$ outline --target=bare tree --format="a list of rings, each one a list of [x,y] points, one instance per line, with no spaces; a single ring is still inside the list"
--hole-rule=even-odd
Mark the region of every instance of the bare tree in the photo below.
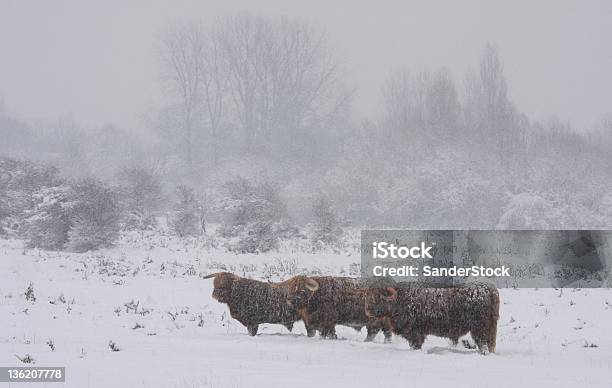
[[[219,20],[217,28],[229,72],[230,90],[235,113],[243,131],[245,146],[250,148],[253,144],[269,146],[272,139],[277,139],[284,145],[290,145],[301,132],[324,121],[337,111],[339,105],[345,102],[346,97],[341,88],[339,67],[329,52],[325,34],[302,22],[285,19],[274,19],[245,12],[228,16]]]
[[[255,117],[259,75],[257,73],[261,71],[259,63],[264,39],[262,19],[253,17],[249,14],[230,15],[219,21],[218,28],[224,55],[227,61],[231,89],[230,93],[234,106],[237,118],[244,132],[244,142],[247,147],[252,143],[257,126]]]
[[[437,136],[448,138],[453,136],[457,129],[460,109],[457,93],[452,80],[447,70],[442,68],[433,78],[431,84],[427,90],[426,103],[426,120],[430,130]]]
[[[202,85],[203,89],[204,105],[211,135],[211,145],[214,165],[218,164],[219,131],[224,115],[225,100],[228,88],[228,73],[225,68],[226,62],[222,54],[222,50],[218,32],[214,31],[207,32],[206,49],[206,54],[203,59],[204,65],[202,68]]]
[[[410,100],[410,79],[407,70],[404,70],[391,74],[383,87],[383,93],[385,112],[386,124],[389,129],[391,136],[396,133],[405,131],[410,127],[411,116],[409,106],[407,102]]]
[[[513,136],[512,132],[515,128],[515,110],[507,96],[507,87],[502,65],[497,48],[491,44],[486,44],[481,59],[479,72],[468,76],[466,103],[466,114],[467,124],[475,135],[483,141],[488,141],[497,148],[497,152],[501,152],[502,158],[506,157],[506,153],[510,153],[515,145],[511,143]]]
[[[390,130],[392,135],[398,135],[405,136],[416,133],[423,130],[426,122],[428,93],[431,82],[431,78],[427,69],[422,69],[411,74],[407,69],[402,69],[389,76],[383,88],[383,95],[385,103],[387,125]]]
[[[171,93],[177,98],[180,120],[180,127],[178,132],[181,137],[181,142],[185,152],[185,159],[188,175],[193,173],[193,149],[195,141],[195,131],[203,97],[202,77],[204,64],[203,59],[206,54],[204,40],[205,34],[201,23],[188,23],[180,25],[175,25],[165,31],[161,38],[161,55],[164,68],[163,76],[166,84]]]
[[[164,129],[177,127],[180,141],[178,152],[183,154],[189,175],[193,173],[195,149],[209,148],[215,165],[219,160],[218,150],[227,144],[221,144],[220,128],[235,126],[241,130],[237,137],[244,150],[270,152],[274,149],[292,154],[315,137],[314,129],[324,127],[342,114],[349,101],[349,94],[344,87],[338,64],[330,52],[325,34],[308,24],[288,19],[266,17],[244,12],[221,17],[210,28],[204,28],[200,22],[191,22],[172,26],[162,35],[161,44],[164,79],[176,102],[176,109],[166,109]],[[209,147],[202,147],[207,139]]]
[[[484,108],[487,121],[491,123],[500,123],[506,119],[509,102],[507,96],[507,87],[502,65],[497,48],[491,44],[487,44],[484,49],[480,65],[481,97],[483,101]]]

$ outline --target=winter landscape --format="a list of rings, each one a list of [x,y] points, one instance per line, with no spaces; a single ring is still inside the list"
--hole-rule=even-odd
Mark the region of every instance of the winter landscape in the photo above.
[[[1,315],[1,365],[13,365],[28,354],[39,365],[66,365],[67,386],[81,387],[114,386],[172,387],[265,386],[348,386],[381,387],[399,383],[435,386],[450,385],[463,387],[516,386],[520,385],[573,387],[580,386],[606,387],[611,385],[612,338],[608,334],[612,313],[612,292],[608,289],[502,289],[497,352],[486,357],[462,346],[452,347],[447,340],[430,336],[421,350],[411,350],[405,340],[396,336],[391,344],[384,344],[381,333],[373,343],[364,343],[365,333],[338,326],[338,341],[306,337],[303,324],[297,323],[292,333],[280,325],[263,325],[256,337],[249,336],[245,327],[230,318],[226,307],[211,298],[212,280],[202,280],[200,274],[227,270],[243,276],[276,281],[297,274],[326,274],[355,276],[358,251],[349,248],[339,253],[327,252],[314,255],[289,246],[267,255],[236,255],[197,240],[181,241],[164,234],[147,233],[123,236],[120,246],[91,253],[79,254],[25,249],[19,240],[2,240]],[[26,292],[31,285],[32,295]]]
[[[211,1],[85,2],[61,0],[0,3],[0,367],[66,367],[66,382],[34,384],[73,387],[359,387],[418,386],[439,387],[612,387],[612,293],[610,289],[612,258],[605,254],[595,267],[580,270],[601,280],[599,288],[564,287],[524,288],[501,285],[496,352],[483,355],[468,334],[454,347],[448,339],[429,335],[418,351],[398,334],[387,344],[381,332],[373,342],[364,342],[366,331],[337,325],[337,339],[308,337],[304,322],[297,322],[292,331],[278,324],[261,324],[255,337],[213,297],[213,273],[226,272],[267,283],[283,281],[297,275],[359,278],[361,271],[360,232],[367,229],[451,230],[608,230],[612,228],[612,97],[611,4],[606,1],[499,4],[480,0],[448,1],[442,7],[411,1],[381,6],[359,2]],[[32,383],[0,383],[12,387]]]

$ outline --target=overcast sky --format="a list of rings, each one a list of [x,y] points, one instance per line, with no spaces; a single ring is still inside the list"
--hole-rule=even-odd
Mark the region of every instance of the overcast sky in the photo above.
[[[248,9],[258,12],[298,17],[324,27],[348,70],[349,80],[359,88],[354,111],[357,118],[371,115],[379,104],[381,83],[390,70],[403,66],[448,66],[459,87],[463,86],[466,70],[477,67],[482,48],[486,41],[496,42],[504,63],[511,99],[532,118],[543,120],[555,115],[579,128],[590,127],[612,112],[612,1],[561,1],[557,0],[501,1],[338,1],[239,0],[205,1],[171,0],[119,1],[0,0],[0,95],[8,112],[26,119],[43,118],[51,119],[61,115],[72,114],[76,120],[86,125],[113,123],[128,127],[143,127],[142,115],[159,104],[158,69],[153,54],[157,32],[169,22],[194,17],[210,20],[219,14]]]

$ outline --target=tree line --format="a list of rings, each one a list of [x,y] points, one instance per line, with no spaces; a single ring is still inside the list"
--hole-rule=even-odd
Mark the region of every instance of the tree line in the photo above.
[[[159,32],[157,53],[164,104],[146,117],[148,131],[143,134],[109,125],[83,131],[70,117],[40,125],[23,122],[0,112],[1,154],[53,163],[71,180],[91,176],[120,186],[126,169],[148,171],[161,185],[163,211],[173,211],[177,197],[201,199],[202,205],[185,205],[197,220],[198,208],[205,208],[208,221],[225,223],[224,233],[259,235],[227,220],[267,217],[276,221],[250,224],[259,231],[274,230],[277,235],[292,234],[291,226],[317,222],[317,213],[336,220],[324,228],[335,231],[340,224],[418,228],[607,228],[612,210],[611,171],[612,120],[604,119],[598,127],[579,131],[557,118],[540,123],[527,117],[510,98],[499,49],[487,43],[474,71],[457,80],[449,69],[407,68],[392,72],[381,87],[381,111],[363,122],[355,122],[350,109],[354,90],[325,32],[304,21],[242,12],[221,17],[212,23],[190,21],[174,24]],[[240,209],[232,192],[237,192],[256,203],[264,197],[266,204],[238,215],[220,209]],[[183,185],[186,191],[177,194],[177,187]],[[244,240],[244,247],[257,245]]]
[[[127,168],[120,171],[117,184],[111,184],[92,177],[77,179],[62,178],[58,169],[48,165],[0,157],[0,235],[24,239],[26,247],[81,252],[112,246],[119,239],[121,232],[142,231],[168,232],[180,238],[208,236],[225,239],[227,249],[241,253],[265,252],[277,247],[282,240],[296,239],[309,240],[308,249],[315,250],[342,246],[342,222],[329,203],[321,197],[312,207],[315,223],[301,228],[291,222],[277,186],[268,182],[254,182],[240,177],[224,183],[222,199],[211,210],[211,203],[190,187],[179,185],[168,199],[159,178],[150,171],[138,168]],[[207,231],[208,216],[217,213],[218,231]]]

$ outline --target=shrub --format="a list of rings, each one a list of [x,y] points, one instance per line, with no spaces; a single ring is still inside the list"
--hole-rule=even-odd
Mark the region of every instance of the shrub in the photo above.
[[[241,253],[253,253],[266,252],[271,250],[277,248],[280,240],[293,237],[299,234],[297,228],[288,224],[284,219],[280,221],[258,221],[247,224],[242,229],[235,242],[231,247],[234,251]]]
[[[231,248],[242,253],[266,252],[277,247],[279,239],[295,234],[296,230],[288,224],[288,220],[285,203],[280,198],[278,187],[267,182],[259,183],[253,183],[241,177],[226,183],[224,187],[226,198],[222,205],[222,211],[224,216],[220,231],[222,236],[236,239]]]
[[[156,216],[163,202],[164,198],[161,183],[158,176],[144,168],[126,168],[120,172],[119,176],[122,186],[122,192],[123,206],[125,210],[126,216],[124,221],[126,229],[133,229],[144,230],[152,228],[156,225]]]
[[[73,184],[73,191],[71,200],[66,206],[69,215],[71,226],[68,232],[68,248],[75,251],[80,252],[91,250],[110,245],[117,238],[120,227],[121,213],[118,200],[119,196],[116,190],[95,179],[84,179]]]
[[[53,167],[34,163],[7,158],[0,158],[0,233],[6,232],[6,230],[17,230],[20,226],[25,211],[32,208],[36,200],[33,195],[43,188],[57,185],[61,183],[59,178],[57,169]]]
[[[33,196],[34,205],[33,208],[25,211],[25,217],[22,225],[20,229],[20,233],[25,240],[28,247],[36,247],[44,249],[61,250],[64,246],[68,239],[68,232],[70,228],[70,220],[65,207],[71,196],[71,188],[66,185],[40,189]]]
[[[556,212],[552,203],[541,196],[536,194],[524,193],[519,193],[511,197],[508,203],[503,209],[503,213],[497,226],[498,228],[509,229],[522,229],[526,228],[535,229],[549,229],[559,224]]]
[[[340,244],[343,233],[342,226],[343,222],[335,210],[331,201],[323,197],[318,197],[313,203],[314,227],[312,241],[315,246],[325,245],[332,246],[337,246]]]
[[[195,190],[182,185],[177,187],[176,193],[177,199],[173,212],[169,220],[169,226],[179,237],[194,236],[198,236],[205,232],[205,208],[202,200],[198,200]]]

